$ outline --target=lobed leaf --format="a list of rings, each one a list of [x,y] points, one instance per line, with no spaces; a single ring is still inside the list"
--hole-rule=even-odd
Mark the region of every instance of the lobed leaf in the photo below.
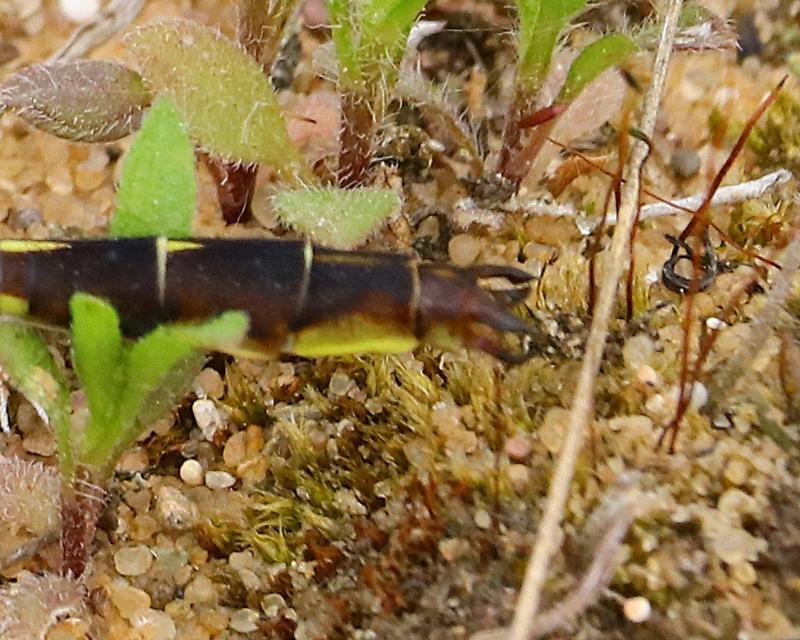
[[[162,235],[174,238],[189,237],[192,231],[192,222],[196,206],[197,192],[194,149],[178,114],[168,99],[161,98],[153,106],[145,118],[125,161],[117,195],[117,209],[112,219],[110,230],[112,235],[118,237],[129,237]]]
[[[55,362],[45,342],[37,332],[30,327],[12,321],[0,322],[0,368],[29,401],[44,411],[54,429],[62,473],[67,477],[71,476],[74,466],[74,460],[70,429],[70,404],[69,389],[61,371]]]
[[[557,101],[569,101],[573,99],[591,82],[605,70],[622,62],[626,58],[637,50],[637,46],[631,38],[621,33],[613,33],[600,38],[584,48],[572,63]]]
[[[341,249],[350,249],[364,242],[378,225],[399,209],[401,199],[391,190],[367,188],[353,189],[324,188],[320,189],[287,191],[277,194],[273,199],[273,203],[281,220],[320,244]]]
[[[96,60],[78,60],[70,62],[57,62],[30,66],[11,76],[0,87],[0,113],[6,109],[12,110],[31,125],[60,137],[85,142],[105,142],[115,140],[130,134],[138,128],[144,111],[153,99],[140,74],[118,63]]]
[[[189,20],[171,19],[140,27],[125,39],[146,78],[158,93],[169,96],[188,127],[190,135],[206,149],[228,161],[269,164],[287,179],[309,178],[311,172],[289,138],[285,122],[271,86],[258,63],[242,49],[216,31]]]

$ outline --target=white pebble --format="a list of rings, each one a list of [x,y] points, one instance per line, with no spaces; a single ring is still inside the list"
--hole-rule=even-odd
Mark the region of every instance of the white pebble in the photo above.
[[[204,476],[204,471],[200,462],[194,459],[187,459],[181,466],[179,474],[183,482],[190,486],[198,486],[203,484]]]
[[[240,633],[250,633],[257,630],[258,628],[259,613],[253,609],[243,608],[234,612],[231,616],[229,625],[231,629]]]
[[[196,505],[178,490],[172,487],[163,486],[158,490],[155,513],[165,528],[179,530],[186,530],[195,526],[199,517],[199,511]]]
[[[91,20],[98,14],[101,5],[100,0],[59,0],[59,8],[65,18],[74,23],[82,23]]]
[[[625,618],[634,623],[641,623],[649,619],[651,612],[651,606],[649,600],[640,596],[625,599],[623,606],[623,611]]]
[[[235,477],[229,473],[224,471],[208,471],[205,475],[205,485],[211,489],[227,489],[234,485],[236,481]]]
[[[200,429],[205,440],[212,441],[216,432],[223,427],[223,418],[212,399],[197,399],[192,405],[192,411],[197,425]]]
[[[491,515],[484,509],[480,509],[475,512],[474,517],[474,521],[477,527],[481,529],[488,529],[491,527],[492,521]]]
[[[138,630],[141,637],[147,640],[174,640],[177,632],[175,624],[171,617],[163,611],[151,609],[147,609],[136,613],[131,619],[133,627]]]
[[[143,545],[139,545],[132,547],[126,547],[118,550],[114,555],[114,562],[117,572],[122,575],[129,576],[137,576],[142,575],[147,572],[151,565],[153,560],[152,554],[147,546]]]

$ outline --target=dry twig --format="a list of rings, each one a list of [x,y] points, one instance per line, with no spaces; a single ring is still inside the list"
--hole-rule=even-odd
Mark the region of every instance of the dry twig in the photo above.
[[[138,15],[147,0],[113,0],[93,19],[78,26],[68,39],[50,58],[49,62],[64,61],[71,61],[82,57],[106,42],[131,23]]]
[[[793,177],[792,173],[785,169],[780,169],[752,180],[723,187],[717,190],[709,205],[711,207],[736,204],[749,200],[759,198],[790,181]],[[706,196],[705,192],[672,201],[661,201],[645,205],[641,208],[640,221],[665,216],[679,214],[688,214],[700,206]],[[544,200],[531,200],[521,204],[521,210],[528,215],[547,215],[555,217],[584,217],[588,219],[589,215],[568,203],[562,204]],[[617,224],[617,216],[611,212],[606,219],[607,226]]]
[[[559,539],[558,531],[566,503],[577,459],[584,440],[584,435],[594,413],[593,392],[604,349],[613,308],[616,302],[618,285],[627,263],[630,237],[639,204],[640,174],[649,146],[638,140],[633,147],[626,173],[627,180],[623,188],[618,223],[611,242],[608,265],[602,282],[579,376],[567,431],[550,487],[544,513],[536,537],[536,543],[529,561],[514,616],[510,640],[528,640],[535,627],[542,589],[547,573],[548,565]],[[652,81],[645,97],[640,129],[646,137],[651,137],[668,68],[682,0],[669,0],[666,4],[665,16],[654,64]]]

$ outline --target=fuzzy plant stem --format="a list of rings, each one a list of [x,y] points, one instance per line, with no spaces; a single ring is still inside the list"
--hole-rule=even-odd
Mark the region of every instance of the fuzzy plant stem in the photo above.
[[[366,181],[374,144],[376,120],[374,109],[375,102],[367,94],[357,91],[343,90],[341,94],[341,120],[339,136],[339,164],[338,185],[343,188],[352,188],[363,185]]]
[[[61,570],[62,575],[78,578],[84,573],[88,562],[90,546],[92,542],[98,520],[105,505],[105,491],[99,486],[89,480],[89,474],[83,470],[79,470],[71,481],[65,480],[62,487],[61,508],[62,525],[61,540],[62,561]]]
[[[532,162],[520,162],[518,156],[520,149],[530,147],[530,138],[537,135],[537,130],[543,127],[537,127],[527,131],[520,126],[521,122],[534,111],[536,106],[535,99],[528,94],[519,91],[516,95],[508,116],[503,133],[502,144],[496,166],[495,173],[508,183],[515,193],[531,166]],[[543,138],[538,148],[545,142]],[[524,168],[527,163],[527,170]]]
[[[536,535],[536,543],[529,561],[513,619],[510,640],[528,640],[536,625],[536,619],[549,563],[560,538],[558,534],[575,468],[588,426],[592,420],[594,411],[593,393],[608,333],[608,327],[617,298],[618,286],[627,262],[631,232],[638,207],[641,168],[648,153],[648,146],[638,140],[634,145],[626,172],[627,180],[623,188],[618,222],[611,242],[609,260],[601,286],[575,393],[567,431],[550,487],[544,513]],[[649,139],[652,135],[668,68],[682,2],[678,0],[667,0],[664,21],[654,63],[652,79],[644,100],[640,129]]]

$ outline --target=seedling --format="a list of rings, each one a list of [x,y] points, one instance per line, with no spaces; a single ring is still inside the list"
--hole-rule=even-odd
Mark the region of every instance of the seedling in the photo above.
[[[327,4],[338,62],[338,86],[341,98],[342,119],[340,132],[339,185],[345,187],[357,186],[365,183],[374,145],[376,128],[383,118],[390,95],[397,80],[400,62],[404,54],[407,37],[418,14],[428,0],[328,0]]]
[[[0,365],[23,394],[46,415],[55,432],[62,483],[62,572],[78,576],[83,572],[87,558],[87,546],[103,503],[103,489],[121,453],[159,416],[169,410],[186,389],[203,362],[202,350],[225,350],[235,347],[247,333],[248,319],[242,312],[229,312],[203,324],[160,326],[133,344],[123,343],[118,313],[104,300],[79,292],[69,301],[72,318],[72,358],[90,410],[86,424],[78,428],[72,423],[70,389],[41,335],[35,329],[13,322],[0,322]],[[150,111],[125,166],[120,188],[121,200],[112,228],[121,234],[150,235],[161,221],[163,204],[171,204],[178,215],[167,223],[170,230],[177,233],[189,231],[194,210],[194,159],[184,130],[169,102],[161,101]],[[172,170],[168,179],[159,171],[143,176],[142,165],[151,167],[169,151]]]
[[[582,50],[572,63],[557,97],[549,103],[543,103],[540,93],[549,72],[558,41],[569,22],[586,4],[584,0],[571,0],[564,2],[545,0],[518,0],[517,5],[518,14],[517,43],[517,66],[515,72],[515,92],[512,104],[507,113],[502,147],[495,171],[506,182],[510,191],[514,193],[531,168],[532,164],[555,124],[557,118],[591,81],[606,69],[620,63],[638,48],[633,40],[624,34],[616,33],[602,37]]]

